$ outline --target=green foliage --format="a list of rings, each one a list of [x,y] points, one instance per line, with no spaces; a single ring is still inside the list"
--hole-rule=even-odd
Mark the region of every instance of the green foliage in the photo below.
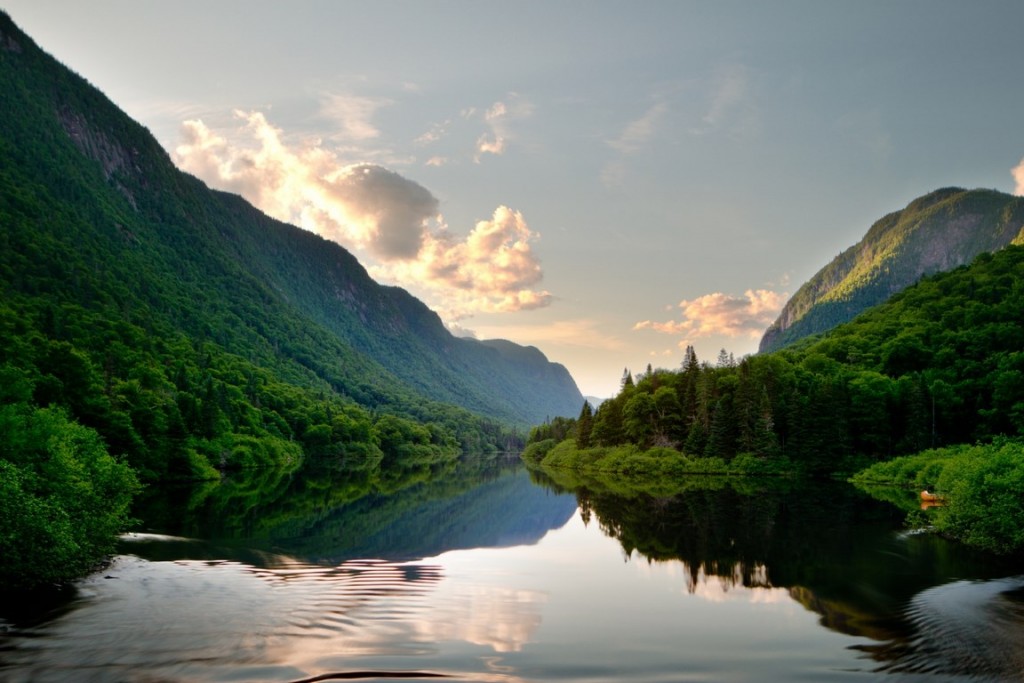
[[[534,415],[574,409],[582,399],[564,369],[549,363],[537,349],[452,338],[435,314],[402,290],[376,285],[353,257],[335,244],[264,216],[238,197],[214,191],[176,170],[155,139],[96,90],[40,50],[0,12],[0,33],[21,47],[0,54],[0,176],[0,363],[19,380],[0,390],[4,397],[66,408],[72,418],[98,431],[114,454],[125,457],[145,480],[214,477],[214,468],[290,464],[301,450],[306,456],[335,461],[355,456],[381,456],[372,428],[381,414],[390,414],[425,426],[430,444],[479,451],[503,450],[521,445],[518,429]]]
[[[851,320],[860,313],[887,300],[891,295],[917,282],[921,277],[970,263],[975,257],[996,251],[1011,244],[1019,244],[1024,236],[1024,200],[992,190],[965,190],[957,188],[943,188],[913,201],[904,209],[888,215],[876,222],[861,241],[838,256],[801,287],[786,305],[779,318],[765,334],[760,347],[761,352],[774,351],[808,336],[824,332]],[[893,372],[899,374],[914,369],[904,364],[919,359],[919,337],[897,334],[887,344]]]
[[[1024,296],[1024,248],[1013,246],[980,258],[970,266],[927,278],[876,308],[818,338],[810,339],[779,352],[748,357],[735,364],[724,353],[716,366],[699,363],[691,347],[679,371],[652,370],[624,384],[618,396],[602,404],[594,417],[590,445],[570,454],[555,446],[541,462],[552,465],[600,470],[664,472],[685,460],[685,471],[722,471],[716,463],[725,462],[727,471],[802,472],[819,475],[849,474],[867,465],[934,446],[981,441],[1024,434]],[[568,449],[580,447],[570,439]]]
[[[61,409],[34,409],[25,404],[10,404],[0,408],[0,572],[0,584],[8,588],[17,588],[70,579],[86,572],[112,550],[115,537],[127,525],[129,504],[139,485],[130,468],[110,456],[96,432],[71,421]]]
[[[557,443],[549,440],[532,444],[524,451],[523,458],[529,462],[546,467],[594,473],[617,474],[659,479],[701,474],[714,475],[746,475],[787,476],[800,473],[799,467],[785,458],[765,459],[749,453],[740,454],[728,461],[717,457],[690,457],[676,450],[664,447],[641,448],[631,444],[609,447],[595,447],[580,449],[572,439]]]
[[[83,571],[109,546],[134,487],[131,471],[144,481],[215,479],[231,469],[265,467],[291,473],[303,459],[333,467],[360,467],[392,469],[421,473],[424,467],[450,462],[460,450],[489,453],[521,447],[521,429],[542,415],[569,414],[583,400],[567,372],[537,351],[506,343],[455,339],[431,310],[402,290],[375,284],[353,256],[335,244],[261,214],[237,196],[211,190],[176,168],[154,138],[90,85],[43,52],[0,11],[0,341],[0,404],[10,440],[2,448],[3,572],[12,581],[49,580]]]
[[[548,454],[559,442],[551,437],[540,441],[532,441],[526,446],[521,454],[521,458],[527,462],[538,463],[542,461]]]
[[[936,529],[972,545],[999,553],[1017,552],[1024,549],[1024,456],[1024,442],[1001,440],[991,445],[959,446],[932,450],[877,464],[858,473],[852,480],[870,492],[876,484],[895,485],[920,490],[927,489],[942,496],[945,505],[934,510],[934,516],[929,519]]]

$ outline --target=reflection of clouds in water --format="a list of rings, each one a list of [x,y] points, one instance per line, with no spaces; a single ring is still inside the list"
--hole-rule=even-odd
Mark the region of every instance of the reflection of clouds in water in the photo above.
[[[541,606],[546,600],[546,596],[536,591],[529,590],[454,584],[445,601],[431,612],[430,618],[417,621],[417,630],[422,638],[427,641],[458,640],[489,647],[498,653],[519,652],[528,643],[542,621]]]
[[[18,633],[4,643],[4,680],[41,682],[66,681],[69,671],[89,671],[95,680],[223,680],[272,681],[295,680],[325,672],[367,668],[367,663],[409,657],[409,662],[439,654],[441,640],[463,642],[501,653],[520,650],[539,626],[543,596],[533,591],[460,585],[444,578],[442,567],[428,564],[355,561],[328,567],[305,564],[283,556],[268,557],[264,568],[231,561],[200,561],[150,562],[124,555],[104,573],[81,582],[76,609],[29,632]],[[483,669],[465,674],[475,681],[515,680],[483,656],[470,659]]]

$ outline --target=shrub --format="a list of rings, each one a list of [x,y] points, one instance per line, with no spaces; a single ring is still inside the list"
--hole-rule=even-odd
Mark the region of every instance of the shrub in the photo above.
[[[97,432],[69,420],[62,410],[32,408],[23,403],[0,407],[0,584],[9,589],[68,580],[85,574],[113,548],[118,534],[127,526],[130,501],[140,486],[128,465],[110,456]]]

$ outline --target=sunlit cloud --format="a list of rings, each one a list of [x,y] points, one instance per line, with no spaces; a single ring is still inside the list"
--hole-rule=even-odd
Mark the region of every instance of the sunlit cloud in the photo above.
[[[1024,196],[1024,159],[1022,159],[1020,163],[1010,171],[1015,181],[1015,188],[1013,194],[1020,196]]]
[[[377,263],[368,268],[375,276],[423,291],[434,299],[431,303],[452,320],[479,312],[507,312],[544,307],[553,300],[549,292],[534,289],[544,275],[531,246],[537,237],[520,213],[502,205],[496,209],[490,219],[479,221],[466,236],[455,235],[444,222],[437,199],[423,186],[381,166],[367,163],[346,163],[320,144],[290,145],[261,112],[235,112],[245,125],[230,139],[214,132],[199,120],[186,121],[182,127],[183,142],[174,150],[178,166],[219,188],[238,193],[271,216],[315,232],[350,249],[367,251]]]
[[[428,619],[416,621],[418,639],[425,642],[460,641],[491,648],[495,652],[502,653],[519,652],[533,640],[542,620],[541,611],[548,598],[542,593],[528,589],[513,589],[501,587],[463,587],[447,583],[439,589],[447,598],[437,606]]]
[[[493,134],[484,134],[478,138],[476,146],[477,152],[476,160],[478,163],[483,154],[487,154],[500,155],[504,153],[505,149],[505,138],[499,135]]]
[[[666,334],[683,335],[690,339],[719,335],[730,337],[740,337],[757,338],[774,321],[785,302],[787,294],[767,290],[746,290],[743,296],[734,296],[718,292],[701,296],[694,299],[681,301],[678,306],[681,314],[681,319],[662,322],[646,320],[635,324],[633,330],[652,330]]]
[[[443,301],[439,301],[440,314],[455,321],[475,312],[505,312],[540,308],[551,304],[551,293],[530,289],[542,280],[541,266],[532,252],[530,242],[536,237],[520,213],[502,205],[495,210],[491,219],[479,221],[466,238],[460,242],[443,228],[425,234],[422,246],[416,259],[383,264],[369,268],[372,274],[387,279],[424,285],[433,290],[443,289]]]
[[[414,143],[420,146],[425,146],[433,144],[439,141],[447,135],[449,127],[451,123],[450,119],[446,121],[432,125],[430,129],[422,134],[414,140]]]
[[[499,156],[505,153],[508,142],[513,136],[511,129],[511,122],[515,120],[530,117],[533,113],[534,108],[532,104],[515,93],[510,93],[505,100],[496,102],[489,108],[482,113],[482,118],[488,129],[477,138],[475,162],[479,164],[484,154]],[[475,107],[463,110],[463,117],[468,118],[478,117],[478,111]]]

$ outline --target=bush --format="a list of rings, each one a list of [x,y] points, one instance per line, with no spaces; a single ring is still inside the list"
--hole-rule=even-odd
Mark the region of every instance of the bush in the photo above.
[[[70,420],[62,410],[32,408],[24,404],[0,407],[0,583],[6,588],[18,588],[73,579],[86,573],[113,549],[117,536],[127,526],[129,503],[140,487],[129,466],[110,456],[97,433]]]
[[[970,545],[1001,553],[1018,552],[1024,547],[1024,443],[1008,440],[1001,440],[989,445],[961,446],[931,450],[877,464],[855,475],[853,482],[860,484],[890,484],[918,490],[929,489],[943,496],[947,505],[936,510],[931,520],[937,530]]]
[[[545,439],[543,440],[529,443],[522,452],[521,457],[528,462],[534,463],[538,463],[546,457],[550,451],[558,442],[554,439]]]

